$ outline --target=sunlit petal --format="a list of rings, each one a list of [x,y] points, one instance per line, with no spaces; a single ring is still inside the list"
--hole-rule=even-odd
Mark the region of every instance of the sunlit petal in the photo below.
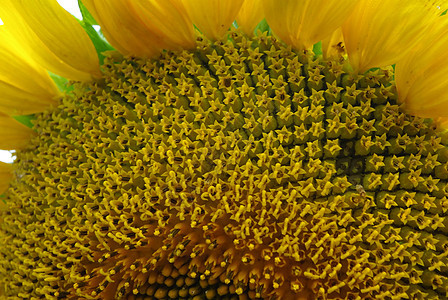
[[[0,162],[0,194],[2,194],[6,190],[9,185],[10,180],[12,179],[13,175],[12,165],[2,162]],[[0,208],[2,205],[2,201],[0,198]]]
[[[53,104],[57,104],[55,96],[48,98],[44,95],[34,94],[26,89],[21,89],[7,83],[0,81],[0,91],[1,95],[0,104],[0,112],[10,115],[24,115],[36,113],[41,112],[46,109]]]
[[[234,21],[244,1],[245,0],[182,0],[193,22],[207,38],[217,40],[221,39]]]
[[[446,50],[448,47],[448,17],[439,17],[427,33],[425,38],[410,52],[401,60],[397,63],[395,76],[399,99],[399,101],[404,103],[407,111],[417,116],[436,118],[441,117],[448,118],[448,78],[446,75],[448,72],[448,53]]]
[[[151,57],[159,54],[162,50],[166,49],[170,50],[192,48],[195,44],[195,39],[193,27],[183,5],[180,0],[157,1],[153,0],[124,1],[116,0],[107,1],[101,0],[87,0],[83,2],[102,27],[103,32],[110,43],[118,50],[124,54],[145,57]]]
[[[448,131],[448,117],[438,117],[434,119],[434,120],[438,127],[439,127],[446,131],[447,129]]]
[[[154,45],[153,38],[145,29],[136,22],[136,17],[134,11],[127,3],[127,1],[115,0],[108,1],[94,0],[87,0],[83,2],[101,26],[103,32],[108,41],[118,50],[124,54],[132,54],[138,56],[153,56],[156,52]]]
[[[373,67],[381,67],[396,63],[399,59],[421,39],[427,30],[429,22],[436,17],[432,10],[427,8],[424,1],[388,0],[387,1],[367,0],[360,0],[353,13],[347,20],[342,27],[346,47],[350,62],[355,71],[364,72]]]
[[[6,0],[2,2],[0,10],[0,16],[6,25],[10,26],[17,39],[27,51],[32,52],[35,59],[46,68],[55,73],[70,79],[85,81],[90,79],[94,76],[100,76],[98,55],[89,37],[73,16],[66,11],[54,0],[31,1],[19,0]]]
[[[138,16],[144,26],[158,38],[162,44],[163,49],[191,48],[195,46],[195,40],[194,29],[182,3],[181,0],[167,0],[163,1],[151,0],[135,0],[128,3],[133,6],[135,14]]]
[[[0,113],[0,149],[5,150],[9,150],[20,149],[26,147],[29,143],[30,138],[35,134],[33,130],[18,122],[11,117],[4,114]]]
[[[262,0],[264,6],[265,16],[268,23],[276,35],[288,44],[298,49],[308,49],[314,44],[329,36],[333,32],[340,26],[353,10],[357,0],[348,0],[344,1],[330,0],[304,0],[300,1],[294,0],[285,0],[281,1],[273,0]]]
[[[0,92],[1,96],[0,103],[0,111],[11,115],[30,114],[42,111],[48,106],[57,102],[57,97],[59,93],[56,86],[44,68],[36,64],[30,55],[27,55],[25,50],[20,46],[14,37],[7,30],[7,25],[0,26]]]
[[[326,58],[330,58],[339,57],[344,54],[345,54],[345,46],[344,42],[341,28],[339,28],[333,32],[329,37],[325,38],[322,42],[322,46],[323,56]]]
[[[237,23],[238,25],[246,35],[250,36],[254,34],[254,31],[257,25],[263,20],[264,16],[263,6],[260,0],[245,0],[236,18]]]

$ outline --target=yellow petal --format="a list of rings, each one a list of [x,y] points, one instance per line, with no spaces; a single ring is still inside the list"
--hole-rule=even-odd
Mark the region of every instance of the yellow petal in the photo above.
[[[218,40],[224,37],[225,34],[235,20],[238,13],[243,4],[244,0],[182,0],[193,22],[206,37],[213,40]]]
[[[2,81],[0,81],[0,111],[8,115],[26,115],[41,112],[48,108],[53,104],[57,104],[56,98],[47,98],[44,96],[33,93],[16,87]]]
[[[25,148],[29,143],[29,141],[34,134],[35,136],[35,132],[29,128],[13,119],[13,118],[4,114],[0,113],[0,149],[5,150],[12,150]]]
[[[44,68],[36,64],[26,51],[18,46],[15,38],[7,30],[7,25],[0,26],[0,111],[12,115],[30,114],[42,111],[52,104],[56,104],[59,93],[56,86]]]
[[[134,11],[148,31],[155,35],[161,43],[163,48],[159,49],[159,51],[163,49],[170,49],[168,50],[194,48],[196,40],[193,27],[190,19],[181,1],[182,0],[166,0],[162,1],[154,0],[132,0],[128,2],[134,7]]]
[[[0,9],[0,17],[5,24],[9,26],[24,49],[31,52],[35,60],[44,67],[52,72],[70,79],[85,81],[101,75],[99,67],[99,60],[95,49],[89,37],[74,17],[59,5],[56,0],[27,1],[25,0],[3,0]]]
[[[434,120],[438,127],[439,128],[444,129],[442,130],[447,131],[448,129],[448,118],[438,117],[439,118],[435,118]]]
[[[13,165],[2,162],[0,162],[0,194],[1,194],[6,191],[13,176],[13,171],[12,166]],[[4,204],[1,198],[0,200],[0,208],[3,208]]]
[[[382,1],[374,0],[360,0],[353,13],[347,20],[342,27],[346,48],[350,62],[354,70],[362,73],[373,67],[382,67],[396,63],[399,59],[421,39],[428,27],[429,22],[437,16],[431,10],[426,8],[426,1],[422,0],[413,1],[393,0]]]
[[[333,32],[329,37],[325,38],[322,42],[322,46],[323,56],[326,58],[336,58],[340,57],[345,54],[345,46],[341,28],[339,28]]]
[[[448,45],[446,42],[445,47],[439,54],[440,56],[429,62],[420,58],[423,55],[428,55],[422,51],[413,53],[397,63],[395,71],[395,78],[400,102],[405,103],[405,109],[409,112],[415,115],[432,118],[439,117],[448,117],[448,97],[447,93],[448,87],[448,78],[445,76],[448,72],[448,56],[445,49]],[[435,47],[439,47],[439,45],[432,45]]]
[[[426,33],[426,37],[412,51],[407,53],[403,59],[396,63],[395,78],[398,93],[399,101],[405,104],[404,107],[409,113],[423,117],[440,118],[448,118],[448,77],[445,75],[448,74],[448,40],[448,17],[440,17],[434,22],[434,26]]]
[[[152,50],[150,42],[144,32],[140,31],[140,27],[132,28],[132,24],[135,23],[135,16],[130,8],[124,1],[111,0],[106,3],[106,1],[96,0],[82,0],[83,3],[101,27],[102,32],[110,44],[119,51],[124,54],[131,54],[133,51],[138,57],[142,53],[146,53]],[[143,45],[148,42],[148,49],[146,52]],[[140,41],[138,38],[139,34],[141,36]]]
[[[338,28],[350,14],[358,0],[299,0],[284,0],[280,1],[276,0],[261,0],[264,5],[265,18],[275,34],[287,44],[301,50],[308,49],[314,44],[326,38]]]
[[[106,38],[117,50],[126,55],[132,55],[140,57],[151,57],[160,53],[160,49],[163,49],[163,44],[160,37],[149,31],[139,19],[134,8],[127,0],[84,0],[83,2],[93,16],[99,23]]]
[[[263,6],[260,0],[245,0],[236,18],[237,24],[247,36],[252,36],[257,25],[264,19],[264,15]]]
[[[141,57],[151,57],[159,54],[164,49],[170,50],[192,48],[195,46],[195,37],[193,27],[183,5],[180,0],[168,0],[164,1],[148,0],[87,0],[82,1],[101,26],[104,34],[107,39],[117,50],[126,55],[131,55]]]

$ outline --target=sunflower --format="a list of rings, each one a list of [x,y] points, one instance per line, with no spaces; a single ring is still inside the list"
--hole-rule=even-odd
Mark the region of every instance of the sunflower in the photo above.
[[[0,92],[0,149],[17,150],[14,164],[0,164],[0,298],[19,299],[448,299],[448,138],[446,131],[448,108],[448,22],[443,5],[434,1],[372,0],[159,0],[79,0],[83,20],[76,20],[54,0],[3,0],[0,9]]]

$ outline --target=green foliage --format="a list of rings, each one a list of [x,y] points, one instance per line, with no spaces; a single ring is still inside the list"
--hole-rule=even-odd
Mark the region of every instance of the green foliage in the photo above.
[[[323,54],[322,47],[322,43],[320,40],[319,42],[313,45],[313,51],[316,57],[319,56],[321,56]]]
[[[49,72],[49,74],[52,79],[55,83],[60,91],[63,92],[68,92],[72,90],[73,88],[69,83],[68,85],[68,80],[65,78],[53,73]]]
[[[33,126],[32,120],[36,119],[35,118],[35,115],[24,115],[22,116],[14,116],[13,118],[19,122],[30,128],[34,127]]]
[[[83,19],[83,21],[91,25],[98,25],[98,23],[93,17],[88,10],[84,5],[81,0],[78,0],[78,5],[80,9]]]
[[[256,33],[260,32],[259,31],[263,32],[267,32],[269,36],[271,33],[271,29],[268,24],[266,20],[264,18],[256,27],[254,31]]]
[[[115,50],[105,39],[102,34],[96,31],[93,27],[93,25],[98,25],[98,23],[89,12],[82,2],[81,0],[78,0],[78,4],[84,20],[78,20],[80,24],[84,29],[89,36],[93,43],[96,49],[101,64],[103,64],[105,56],[102,54],[106,51]]]

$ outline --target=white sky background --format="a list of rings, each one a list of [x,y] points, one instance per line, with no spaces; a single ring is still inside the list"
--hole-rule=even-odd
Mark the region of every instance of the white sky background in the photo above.
[[[59,4],[76,17],[82,20],[82,16],[78,6],[78,1],[76,0],[58,0]],[[8,163],[13,161],[13,158],[11,152],[9,151],[0,150],[0,161],[4,162],[8,162]]]
[[[78,6],[78,1],[76,0],[57,0],[59,4],[72,14],[79,19],[82,19],[82,16]]]

